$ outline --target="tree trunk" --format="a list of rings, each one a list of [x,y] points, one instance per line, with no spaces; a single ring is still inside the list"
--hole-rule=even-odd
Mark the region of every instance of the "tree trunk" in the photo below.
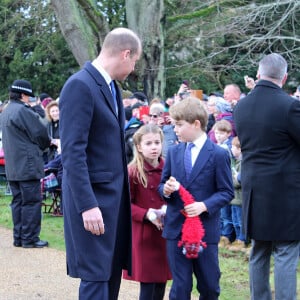
[[[164,7],[163,0],[146,0],[142,1],[138,0],[126,0],[126,7],[127,21],[129,28],[133,30],[141,37],[143,46],[143,53],[137,67],[139,70],[139,80],[143,83],[144,91],[150,100],[156,97],[164,97],[165,82],[164,69],[164,36],[163,32],[164,20]]]
[[[136,86],[137,89],[143,89],[149,99],[159,96],[163,97],[165,88],[164,63],[164,37],[163,30],[164,20],[163,16],[164,8],[163,0],[148,0],[144,1],[136,0],[126,0],[126,10],[128,27],[133,30],[141,37],[143,46],[143,53],[137,67],[138,72],[132,75],[129,80],[134,78],[134,84],[130,83],[130,86]],[[82,66],[85,61],[93,59],[98,53],[103,38],[108,31],[108,25],[105,19],[95,13],[97,9],[92,3],[80,0],[50,0],[53,7],[63,35],[79,65]]]
[[[98,54],[97,51],[98,37],[94,35],[92,29],[85,18],[82,17],[82,12],[81,12],[76,0],[51,0],[51,4],[54,10],[62,33],[77,62],[81,66],[88,60],[93,59]]]

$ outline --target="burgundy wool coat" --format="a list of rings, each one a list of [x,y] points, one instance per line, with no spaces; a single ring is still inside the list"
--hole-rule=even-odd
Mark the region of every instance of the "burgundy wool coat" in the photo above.
[[[163,205],[167,203],[160,197],[157,189],[160,181],[163,166],[164,162],[161,158],[159,166],[155,168],[146,162],[144,162],[144,168],[146,172],[148,180],[148,183],[146,188],[141,184],[139,183],[135,172],[136,168],[132,166],[128,167],[130,185],[131,199],[132,223],[132,276],[129,276],[125,270],[122,276],[126,279],[132,280],[140,282],[151,283],[165,282],[171,278],[171,274],[169,269],[166,252],[166,241],[162,236],[162,232],[157,229],[150,221],[144,219],[149,208],[159,209]]]

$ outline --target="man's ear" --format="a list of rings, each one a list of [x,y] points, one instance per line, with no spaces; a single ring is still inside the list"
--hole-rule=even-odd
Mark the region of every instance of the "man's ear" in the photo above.
[[[288,77],[288,73],[285,73],[285,74],[282,80],[282,87],[286,82]]]
[[[258,80],[260,79],[260,75],[259,71],[257,71],[257,75],[256,76]]]
[[[131,57],[130,54],[131,56],[131,52],[128,48],[127,50],[122,51],[122,55],[124,59],[127,59]]]

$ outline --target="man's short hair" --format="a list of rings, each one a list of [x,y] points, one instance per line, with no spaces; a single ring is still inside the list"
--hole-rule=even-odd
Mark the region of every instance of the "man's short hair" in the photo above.
[[[124,50],[130,50],[130,56],[132,57],[140,52],[142,48],[140,39],[139,38],[132,30],[125,28],[115,28],[107,34],[105,38],[103,43],[102,48],[108,50],[111,54],[115,54],[119,53]]]
[[[276,53],[272,53],[268,55],[267,55],[260,60],[259,65],[259,72],[260,76],[263,76],[271,78],[277,80],[283,80],[284,77],[287,72],[287,63],[286,61],[280,54]]]

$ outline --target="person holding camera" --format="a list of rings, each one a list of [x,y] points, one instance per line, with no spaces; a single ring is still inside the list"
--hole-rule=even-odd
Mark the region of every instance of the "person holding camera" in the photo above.
[[[175,125],[171,124],[171,120],[169,114],[165,112],[165,108],[163,104],[159,103],[154,103],[150,106],[149,113],[149,118],[150,116],[149,124],[153,124],[157,125],[162,129],[164,136],[162,154],[163,157],[166,157],[168,147],[178,143],[178,140],[176,135],[174,131],[174,126]]]

